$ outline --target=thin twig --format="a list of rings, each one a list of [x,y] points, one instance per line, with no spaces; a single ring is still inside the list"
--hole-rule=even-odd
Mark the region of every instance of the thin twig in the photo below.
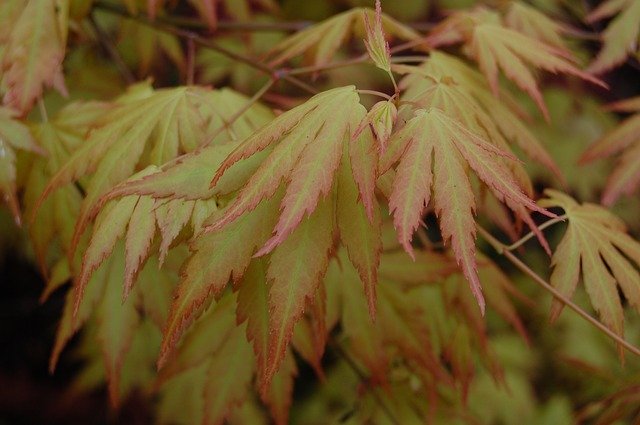
[[[327,64],[309,66],[292,69],[288,71],[288,75],[312,74],[317,72],[331,70],[354,65],[365,63],[370,61],[368,52],[357,57],[350,59],[342,61],[334,62]]]
[[[529,232],[529,233],[512,244],[504,247],[504,251],[512,251],[518,248],[536,235],[533,231]],[[539,230],[543,230],[559,222],[565,221],[567,218],[566,214],[562,214],[564,215],[559,216],[547,221],[538,227]]]
[[[500,253],[506,257],[510,262],[523,272],[532,278],[535,282],[553,295],[558,300],[573,310],[580,316],[619,344],[635,355],[640,356],[640,349],[631,344],[612,331],[577,305],[542,278],[510,251],[506,250],[506,246],[499,241],[485,229],[479,225],[477,229],[481,236]]]
[[[367,94],[377,96],[377,97],[381,97],[389,101],[393,98],[389,95],[385,93],[373,90],[359,89],[356,91],[361,94]]]
[[[99,42],[113,61],[115,66],[125,82],[129,85],[134,83],[136,79],[132,72],[127,66],[117,50],[109,35],[100,27],[92,12],[88,18],[91,25],[95,32]]]
[[[148,17],[141,14],[133,16],[126,11],[107,3],[97,3],[95,7],[106,12],[113,13],[164,32],[172,34],[179,37],[192,40],[196,44],[209,49],[214,50],[235,61],[246,64],[255,69],[260,71],[277,80],[284,80],[311,94],[317,94],[318,90],[284,71],[274,69],[249,57],[239,54],[193,32],[165,24],[157,20],[152,20]]]

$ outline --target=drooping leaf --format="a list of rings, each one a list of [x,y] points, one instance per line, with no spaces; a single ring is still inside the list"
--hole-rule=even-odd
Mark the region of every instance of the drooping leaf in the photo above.
[[[337,191],[337,202],[336,209],[338,226],[342,243],[347,250],[350,260],[358,271],[363,284],[368,301],[369,310],[373,319],[375,315],[375,288],[377,284],[380,255],[382,248],[380,211],[373,192],[369,201],[371,207],[367,210],[365,203],[358,202],[359,194],[357,184],[352,178],[353,174],[348,156],[350,147],[346,144],[342,161],[338,172]],[[360,151],[355,151],[352,156],[362,155]],[[363,141],[356,141],[357,144]]]
[[[91,132],[87,141],[52,178],[43,195],[43,200],[55,190],[88,174],[92,174],[87,185],[86,194],[76,228],[73,247],[86,228],[95,204],[110,189],[133,174],[136,167],[143,168],[149,165],[159,165],[176,157],[180,154],[192,151],[207,141],[213,130],[208,127],[207,117],[215,115],[214,103],[216,99],[208,89],[193,87],[181,87],[154,91],[144,84],[133,87],[115,103],[113,109],[95,123],[96,128]]]
[[[631,0],[607,0],[601,4],[586,17],[587,23],[593,23],[616,15],[610,22],[602,35],[603,46],[595,60],[590,64],[588,70],[593,73],[598,74],[602,73],[612,68],[621,63],[629,56],[638,52],[640,33],[640,5],[637,1]]]
[[[247,398],[250,384],[254,374],[255,363],[250,345],[245,338],[244,326],[235,326],[233,330],[222,346],[217,350],[209,361],[206,384],[204,390],[205,407],[203,423],[210,425],[218,425],[223,423],[233,408],[241,403]]]
[[[329,256],[334,244],[335,227],[333,199],[327,198],[321,202],[312,215],[305,219],[284,243],[274,250],[270,257],[267,275],[269,282],[269,342],[268,365],[263,382],[267,386],[278,370],[283,360],[296,323],[302,315],[305,306],[314,295],[328,266]]]
[[[544,116],[548,119],[548,113],[536,81],[527,64],[551,72],[572,75],[606,88],[604,83],[575,67],[572,55],[566,51],[542,42],[517,31],[504,26],[496,14],[488,10],[480,8],[470,12],[458,12],[439,25],[429,37],[436,46],[463,42],[468,50],[468,54],[477,61],[495,96],[499,94],[498,74],[499,68],[535,101]]]
[[[334,175],[340,164],[344,143],[348,143],[365,113],[354,87],[348,86],[327,91],[315,96],[303,104],[281,115],[270,124],[240,144],[221,165],[213,179],[212,186],[217,184],[231,166],[240,160],[251,156],[277,142],[273,150],[250,178],[220,219],[211,226],[212,230],[221,228],[254,208],[263,199],[273,196],[283,179],[289,182],[281,206],[281,213],[272,238],[260,249],[257,255],[267,254],[284,241],[298,225],[304,216],[313,212],[320,199],[330,193],[334,183]],[[371,194],[361,193],[362,199],[371,199]],[[359,139],[365,150],[368,139]],[[369,167],[375,164],[362,164]],[[364,177],[355,181],[363,181]]]
[[[68,105],[46,121],[31,126],[32,133],[40,146],[47,152],[46,156],[33,156],[27,168],[27,178],[22,200],[24,204],[26,216],[31,218],[29,226],[30,236],[43,276],[47,276],[49,264],[47,258],[58,241],[65,252],[70,248],[76,222],[82,200],[81,191],[75,185],[68,185],[52,194],[36,212],[35,207],[50,178],[64,165],[74,151],[80,147],[94,120],[108,110],[108,105],[100,102],[81,102]]]
[[[3,103],[18,111],[23,115],[29,111],[36,100],[42,96],[44,87],[55,87],[61,94],[66,94],[62,69],[62,63],[64,58],[67,38],[67,24],[69,5],[67,0],[29,0],[17,19],[12,25],[11,34],[7,42],[7,46],[3,54],[1,70],[2,83],[6,88]]]
[[[370,21],[376,21],[375,11],[368,8],[354,8],[303,30],[285,39],[273,48],[271,61],[272,65],[277,65],[304,53],[307,62],[315,66],[328,64],[342,44],[352,37],[364,39],[366,35],[365,14]],[[412,40],[418,38],[419,34],[410,28],[384,14],[380,14],[381,27],[385,34],[403,40]]]
[[[400,159],[390,198],[390,207],[400,242],[408,253],[412,253],[411,238],[420,223],[422,211],[429,205],[433,186],[435,212],[439,217],[441,231],[445,242],[450,241],[458,263],[463,271],[480,306],[484,312],[484,303],[475,260],[475,223],[473,217],[476,206],[467,171],[467,166],[488,186],[498,199],[503,202],[534,229],[536,228],[526,210],[537,211],[550,216],[545,210],[539,207],[523,193],[512,173],[502,160],[513,159],[512,155],[492,145],[465,128],[457,121],[448,117],[440,109],[432,108],[428,110],[417,110],[413,118],[392,138],[382,170]]]
[[[19,204],[16,193],[16,184],[15,149],[20,149],[42,154],[44,154],[43,149],[36,144],[30,132],[28,127],[16,119],[17,113],[11,109],[4,107],[0,107],[0,193],[11,211],[17,224],[21,223],[20,211]]]
[[[220,231],[204,233],[194,240],[192,247],[193,254],[185,264],[182,273],[182,279],[175,293],[168,320],[164,331],[162,348],[158,363],[162,365],[184,331],[210,302],[213,295],[218,294],[225,288],[229,280],[239,281],[249,265],[256,248],[265,242],[269,235],[270,227],[275,221],[273,201],[265,201],[250,213],[245,215]]]
[[[297,367],[292,352],[288,351],[284,357],[282,366],[272,380],[269,388],[261,397],[266,404],[276,425],[286,425],[289,421],[289,413],[291,405],[293,401],[293,395],[294,379],[298,373]]]
[[[552,263],[554,267],[550,283],[565,296],[571,297],[575,291],[581,273],[584,284],[592,304],[606,326],[619,335],[623,335],[623,311],[617,287],[619,285],[627,300],[635,309],[640,311],[640,275],[633,263],[640,266],[640,244],[627,234],[625,224],[615,215],[599,205],[588,203],[580,204],[570,197],[558,191],[548,189],[544,192],[549,197],[540,203],[548,207],[560,206],[568,217],[567,229],[553,256]],[[554,300],[551,311],[551,318],[556,320],[564,305]]]
[[[635,192],[640,184],[640,97],[629,99],[612,105],[612,109],[624,112],[631,112],[635,113],[626,119],[611,131],[605,135],[588,148],[580,158],[580,162],[585,163],[598,159],[620,154],[615,170],[609,175],[605,189],[602,195],[602,202],[606,205],[611,205],[623,194],[630,196]]]

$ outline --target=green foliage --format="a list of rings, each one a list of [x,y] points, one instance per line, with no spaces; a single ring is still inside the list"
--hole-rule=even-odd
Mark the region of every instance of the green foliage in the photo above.
[[[69,283],[50,361],[53,372],[70,339],[81,333],[77,353],[86,362],[70,390],[80,392],[106,386],[113,409],[135,393],[144,395],[159,424],[321,423],[457,423],[554,424],[593,419],[597,423],[631,420],[638,412],[640,322],[632,311],[640,309],[640,245],[636,240],[638,203],[615,206],[626,217],[637,217],[628,226],[607,207],[636,197],[640,178],[640,98],[619,99],[605,107],[607,72],[637,55],[639,2],[610,0],[590,12],[554,1],[405,2],[327,1],[298,2],[206,0],[172,1],[6,0],[0,6],[0,189],[6,209],[30,241],[30,254],[46,281],[42,301]],[[598,53],[577,27],[611,17]],[[580,165],[616,155],[618,163],[609,177],[610,163]],[[550,292],[554,295],[550,317],[558,326],[543,324]],[[1,235],[15,235],[2,211]],[[615,357],[630,350],[625,370]],[[589,321],[560,311],[567,305]],[[587,57],[591,63],[585,72],[576,57]],[[323,17],[315,23],[295,21],[301,17]],[[410,18],[435,17],[427,26]],[[494,235],[509,236],[514,244],[501,243]],[[602,323],[588,316],[593,307]],[[542,187],[547,198],[537,202]],[[601,194],[602,205],[591,203]]]

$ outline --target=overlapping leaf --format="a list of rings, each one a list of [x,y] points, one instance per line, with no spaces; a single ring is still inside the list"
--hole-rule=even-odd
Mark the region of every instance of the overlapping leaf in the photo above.
[[[272,49],[271,61],[275,66],[304,53],[306,62],[317,66],[329,63],[342,44],[352,37],[362,39],[366,38],[366,28],[364,18],[365,14],[372,23],[377,19],[374,10],[367,8],[355,8],[334,16],[299,32],[283,40]],[[419,37],[418,33],[385,14],[381,14],[381,25],[386,35],[403,40],[412,40]]]
[[[551,278],[551,284],[567,297],[571,297],[574,293],[581,274],[589,298],[605,325],[621,336],[624,330],[623,321],[623,311],[617,287],[619,285],[627,300],[636,310],[640,310],[640,275],[636,267],[640,264],[640,244],[627,234],[625,224],[616,216],[601,206],[589,203],[579,204],[572,198],[560,192],[548,189],[544,193],[549,197],[540,203],[548,207],[558,206],[564,209],[569,223],[565,233],[553,256],[554,269]],[[557,318],[564,305],[555,300],[551,311],[552,319]]]
[[[237,285],[253,257],[271,253],[267,270],[269,319],[268,324],[269,334],[267,358],[262,380],[266,385],[276,373],[291,338],[294,324],[300,319],[305,306],[314,296],[326,268],[337,230],[362,276],[373,309],[378,256],[381,248],[379,232],[379,212],[373,192],[376,178],[377,149],[368,130],[352,138],[365,113],[353,86],[328,91],[281,115],[262,129],[246,139],[225,159],[214,177],[213,191],[221,189],[225,180],[234,181],[238,175],[245,175],[246,171],[236,166],[262,152],[268,152],[257,168],[250,168],[252,174],[224,210],[205,224],[205,231],[195,239],[192,247],[195,252],[186,265],[165,332],[163,354],[171,351],[179,336],[195,317],[211,296],[222,292],[230,277]],[[249,333],[256,342],[257,325],[249,320]],[[335,219],[336,204],[345,210]],[[286,190],[279,190],[282,181],[288,182]]]
[[[186,152],[192,151],[210,139],[217,128],[223,128],[224,116],[217,114],[217,101],[225,101],[205,88],[183,87],[154,91],[144,84],[133,87],[114,104],[113,108],[94,124],[95,128],[89,135],[85,144],[75,152],[50,181],[43,195],[43,199],[59,188],[91,173],[86,188],[86,194],[76,228],[73,247],[86,228],[94,206],[107,191],[133,174],[135,170],[151,165],[160,165]]]
[[[523,193],[513,173],[504,163],[504,159],[515,160],[511,154],[494,146],[466,128],[458,121],[449,117],[439,109],[432,108],[427,110],[422,109],[415,112],[415,116],[392,138],[387,154],[382,160],[382,172],[399,160],[390,198],[390,206],[400,241],[408,253],[412,253],[411,240],[414,232],[420,224],[423,211],[430,204],[433,185],[433,203],[440,222],[440,226],[444,241],[451,242],[454,254],[469,283],[482,311],[484,311],[484,303],[475,260],[475,224],[473,216],[476,206],[467,169],[472,169],[479,179],[487,185],[498,199],[505,203],[516,215],[536,229],[526,209],[550,215],[547,211],[539,207]]]
[[[505,91],[500,91],[500,99],[496,99],[491,93],[490,89],[481,74],[456,57],[434,49],[424,63],[418,67],[403,67],[400,71],[409,73],[399,84],[405,91],[404,97],[416,100],[424,98],[423,94],[434,84],[434,80],[452,79],[456,89],[464,92],[473,98],[478,104],[483,113],[491,117],[491,123],[485,122],[484,126],[497,127],[506,140],[517,145],[528,156],[551,170],[562,182],[562,174],[554,160],[547,152],[541,143],[527,126],[518,112],[520,109],[514,99],[509,96]]]
[[[54,87],[62,93],[66,93],[62,65],[65,53],[67,34],[67,17],[69,9],[69,4],[67,0],[31,0],[27,2],[16,21],[12,23],[11,33],[3,50],[0,72],[2,83],[6,91],[4,95],[3,103],[18,111],[23,115],[29,111],[36,100],[41,97],[44,87]],[[20,7],[14,3],[13,7]]]
[[[601,86],[606,87],[601,81],[578,69],[570,52],[545,43],[503,25],[499,16],[491,11],[481,8],[471,12],[457,12],[437,27],[430,36],[431,43],[436,46],[463,42],[469,55],[477,61],[495,95],[499,94],[498,74],[499,68],[535,101],[541,111],[548,118],[546,107],[534,76],[527,64],[550,72],[572,75]]]
[[[87,214],[87,220],[98,212],[92,235],[83,257],[82,265],[77,278],[77,306],[81,301],[84,290],[94,272],[111,253],[118,240],[125,238],[126,254],[124,280],[124,297],[131,290],[141,267],[155,248],[159,251],[159,260],[162,264],[170,248],[184,232],[199,233],[204,221],[219,209],[209,185],[213,171],[207,171],[210,167],[221,163],[235,143],[233,139],[251,134],[259,125],[267,122],[273,115],[262,107],[253,106],[231,124],[223,124],[236,112],[245,106],[248,99],[228,90],[208,94],[214,102],[208,107],[215,112],[206,124],[207,129],[199,129],[204,134],[210,134],[214,142],[191,155],[186,155],[168,163],[162,168],[152,165],[116,186],[98,201]],[[222,271],[210,257],[207,261],[224,282],[219,285],[225,286],[227,277],[222,277]],[[190,275],[195,279],[204,280],[208,275],[200,275],[199,270]],[[173,137],[192,136],[180,128]],[[166,126],[178,125],[179,123],[162,123]],[[205,237],[202,241],[206,244],[212,242]],[[222,250],[222,257],[231,252]],[[244,181],[231,180],[238,185]],[[190,276],[188,267],[184,274]],[[159,246],[153,244],[159,238]],[[185,286],[194,291],[195,287]]]
[[[603,33],[602,35],[603,47],[594,61],[589,66],[588,71],[598,74],[602,73],[612,68],[621,63],[630,55],[637,54],[639,46],[640,30],[640,3],[633,0],[607,0],[601,4],[586,17],[587,22],[592,23],[614,16]]]
[[[611,109],[623,112],[634,112],[631,116],[623,121],[619,125],[588,148],[581,157],[580,162],[585,163],[598,159],[619,154],[618,162],[614,171],[609,175],[605,189],[602,195],[602,202],[606,205],[611,205],[623,194],[630,196],[636,191],[640,184],[640,97],[612,104]]]
[[[26,216],[34,219],[29,225],[31,239],[43,276],[47,276],[50,265],[48,258],[52,253],[50,248],[58,243],[65,253],[70,247],[82,199],[81,191],[75,185],[68,185],[54,193],[35,212],[35,207],[50,179],[66,162],[74,151],[79,148],[93,123],[99,117],[108,111],[110,105],[99,102],[81,102],[68,105],[47,121],[32,125],[31,129],[35,138],[46,152],[46,156],[33,156],[26,168],[26,185],[23,195]],[[61,267],[67,260],[55,258],[60,262],[55,267]],[[53,258],[61,256],[57,253]]]

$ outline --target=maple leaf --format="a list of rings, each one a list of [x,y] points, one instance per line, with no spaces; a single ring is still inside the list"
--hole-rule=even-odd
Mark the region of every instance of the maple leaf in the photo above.
[[[61,94],[66,94],[62,69],[62,64],[65,52],[67,33],[67,19],[69,5],[67,0],[30,0],[26,5],[13,25],[10,35],[3,53],[1,68],[2,83],[6,88],[3,103],[18,111],[23,115],[29,111],[36,100],[42,96],[44,86],[55,87]]]
[[[40,203],[55,190],[79,179],[88,174],[93,173],[86,187],[86,193],[77,223],[72,247],[72,251],[89,222],[91,211],[102,195],[114,186],[133,174],[136,167],[143,168],[148,165],[159,165],[174,158],[182,153],[194,150],[208,139],[208,128],[205,116],[212,112],[209,106],[213,99],[208,94],[209,90],[192,87],[182,87],[153,91],[147,86],[143,84],[133,87],[113,105],[113,108],[97,121],[86,142],[78,149],[51,179],[41,198]]]
[[[586,21],[591,24],[613,16],[617,14],[610,22],[601,37],[604,45],[593,62],[588,66],[588,71],[597,74],[602,73],[610,69],[623,62],[628,55],[638,52],[638,42],[640,35],[640,5],[637,1],[631,0],[607,0],[601,4],[586,17]]]
[[[24,124],[17,120],[17,112],[11,109],[4,107],[0,107],[0,194],[2,194],[4,201],[9,207],[17,224],[21,223],[19,204],[16,193],[16,168],[15,164],[16,158],[14,149],[20,149],[38,153],[44,154],[43,149],[37,145],[30,133],[29,128]]]
[[[640,275],[633,264],[640,265],[640,244],[627,234],[625,224],[616,216],[601,206],[589,203],[579,204],[572,198],[558,191],[547,189],[545,193],[549,199],[543,199],[540,203],[548,208],[558,206],[564,209],[568,219],[567,229],[552,258],[553,271],[550,282],[566,297],[571,297],[574,293],[582,270],[582,279],[592,304],[606,326],[619,335],[623,335],[623,310],[617,288],[619,284],[626,298],[635,309],[640,311]],[[551,317],[554,321],[559,315],[563,307],[561,302],[554,300],[551,310]]]
[[[93,274],[84,295],[78,305],[75,285],[68,293],[50,360],[50,371],[54,370],[61,351],[72,336],[93,316],[97,319],[96,333],[103,355],[103,360],[109,386],[109,393],[112,404],[116,406],[120,398],[122,370],[125,358],[130,351],[134,336],[141,323],[141,311],[147,312],[148,301],[143,301],[147,297],[153,297],[153,292],[148,289],[175,285],[177,275],[170,270],[158,271],[158,263],[151,260],[140,274],[142,292],[135,290],[124,303],[120,295],[121,281],[125,266],[125,248],[123,242],[118,242],[114,248],[113,253]],[[145,310],[139,309],[140,304],[145,305]]]
[[[537,229],[525,209],[553,215],[539,207],[523,193],[512,173],[501,159],[515,158],[510,154],[492,145],[467,129],[437,108],[426,109],[417,110],[414,116],[391,140],[387,158],[382,159],[381,173],[385,171],[389,166],[399,160],[389,202],[399,240],[407,252],[412,254],[411,240],[413,233],[420,223],[423,210],[429,205],[433,186],[434,203],[444,241],[450,241],[457,261],[466,277],[482,311],[484,311],[484,303],[475,260],[475,223],[473,217],[476,206],[466,167],[470,167],[480,179],[488,186],[498,199],[502,201],[533,229]]]
[[[395,69],[408,75],[400,83],[400,87],[405,90],[405,98],[423,98],[422,94],[434,84],[434,80],[452,79],[457,89],[463,91],[474,99],[478,104],[483,113],[491,117],[491,123],[484,119],[484,124],[490,127],[497,127],[506,140],[515,144],[529,157],[551,170],[562,182],[564,179],[558,166],[540,142],[523,121],[517,103],[504,91],[500,91],[500,100],[493,96],[485,80],[479,72],[472,68],[456,57],[434,49],[422,65],[416,67]]]
[[[70,248],[76,222],[82,200],[80,189],[73,185],[68,185],[52,194],[36,212],[35,208],[41,195],[51,178],[66,162],[74,151],[82,144],[91,124],[110,108],[107,104],[99,102],[80,102],[67,105],[47,121],[31,125],[31,130],[38,144],[47,152],[47,156],[34,156],[26,168],[26,184],[22,199],[27,217],[34,217],[29,226],[31,240],[43,276],[48,276],[48,267],[47,256],[56,249],[51,247],[56,238],[65,252]],[[68,267],[59,263],[58,267]]]
[[[396,105],[391,101],[380,101],[373,105],[360,125],[355,134],[359,134],[368,125],[370,126],[379,144],[379,151],[382,152],[386,149],[387,143],[390,137],[397,119],[398,113]]]
[[[380,1],[376,0],[375,7],[375,20],[373,24],[369,21],[369,16],[365,12],[364,17],[365,25],[367,36],[365,40],[365,46],[370,57],[374,62],[376,66],[390,74],[391,72],[391,58],[389,46],[384,33],[382,21],[382,14]]]
[[[326,65],[336,53],[341,45],[351,37],[366,38],[366,30],[365,15],[369,21],[380,22],[380,28],[384,33],[402,40],[412,40],[418,38],[419,34],[412,29],[380,12],[380,18],[376,18],[376,12],[369,8],[354,8],[332,17],[303,30],[285,39],[272,48],[270,56],[272,65],[278,65],[299,55],[305,54],[305,61],[315,66]]]
[[[597,159],[620,154],[616,168],[608,177],[606,186],[602,195],[602,204],[611,205],[623,194],[630,196],[637,189],[640,184],[640,135],[640,96],[612,104],[609,108],[622,112],[634,112],[634,114],[624,120],[620,124],[589,147],[580,158],[580,163],[587,163]]]
[[[429,79],[423,92],[413,93],[409,100],[419,107],[424,109],[435,108],[442,110],[450,117],[456,120],[466,128],[504,151],[509,151],[508,145],[494,121],[472,97],[468,94],[453,80],[448,77],[444,77],[437,81]],[[526,172],[518,161],[506,161],[505,165],[510,168],[517,181],[529,197],[532,193],[532,185]]]
[[[533,99],[547,120],[549,119],[547,110],[536,80],[526,64],[554,73],[573,75],[600,86],[607,87],[603,82],[576,67],[572,55],[568,52],[504,26],[496,14],[480,7],[473,12],[457,12],[437,27],[429,37],[433,46],[464,42],[468,54],[476,60],[486,77],[495,96],[499,95],[498,72],[501,68],[506,76],[513,81]]]
[[[243,141],[220,166],[212,181],[213,188],[232,165],[239,161],[265,149],[277,141],[277,145],[247,182],[219,220],[210,226],[210,230],[220,229],[246,212],[256,207],[260,201],[273,195],[283,179],[289,181],[281,206],[282,212],[272,238],[258,251],[257,256],[269,253],[293,231],[305,215],[314,210],[320,198],[329,194],[333,185],[334,175],[339,166],[343,150],[344,139],[349,140],[365,114],[354,86],[347,86],[326,91],[313,97],[303,104],[281,115],[269,125]],[[354,174],[362,199],[371,199],[373,184],[365,185],[364,176]],[[372,168],[373,163],[364,165]],[[328,124],[329,116],[333,121]],[[366,144],[367,138],[360,143]]]

